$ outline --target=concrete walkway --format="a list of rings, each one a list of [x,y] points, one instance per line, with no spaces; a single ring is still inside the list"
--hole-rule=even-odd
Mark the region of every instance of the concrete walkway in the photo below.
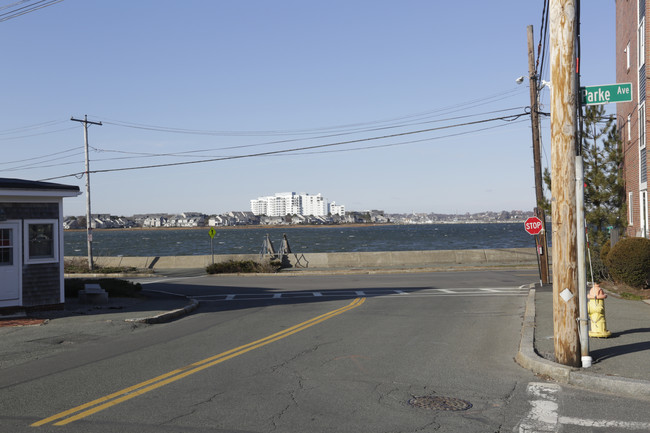
[[[610,296],[605,300],[605,313],[608,329],[613,335],[609,338],[589,338],[590,354],[593,359],[591,368],[572,368],[554,362],[552,287],[541,287],[530,291],[527,301],[519,352],[515,358],[519,364],[535,373],[549,377],[556,381],[573,385],[600,392],[607,392],[639,398],[650,398],[650,367],[648,363],[650,348],[650,305],[642,301],[630,301]]]

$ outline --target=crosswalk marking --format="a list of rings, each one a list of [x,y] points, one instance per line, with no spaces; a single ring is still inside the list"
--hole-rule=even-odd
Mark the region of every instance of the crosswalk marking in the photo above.
[[[205,302],[237,301],[284,300],[302,298],[326,298],[336,297],[340,298],[353,297],[382,297],[386,298],[395,297],[429,297],[452,296],[471,296],[475,297],[486,296],[524,296],[528,293],[527,289],[516,287],[502,287],[500,288],[465,288],[443,289],[438,288],[422,289],[383,289],[349,290],[341,289],[306,291],[292,291],[269,293],[262,292],[254,293],[228,293],[204,295],[189,295],[190,298]]]
[[[530,402],[531,408],[515,429],[516,432],[523,433],[557,433],[562,430],[562,425],[572,425],[591,428],[615,428],[628,430],[645,431],[650,431],[650,423],[614,420],[596,420],[562,416],[558,415],[559,407],[557,395],[561,390],[561,386],[557,384],[533,382],[528,384],[527,391],[530,398]]]

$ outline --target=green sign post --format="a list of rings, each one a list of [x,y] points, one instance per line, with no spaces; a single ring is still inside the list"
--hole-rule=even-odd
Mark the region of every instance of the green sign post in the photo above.
[[[632,83],[622,83],[620,84],[615,84],[594,86],[582,87],[580,88],[581,100],[581,105],[596,105],[632,101]]]
[[[212,260],[212,264],[214,264],[214,251],[213,240],[216,233],[216,231],[214,227],[211,227],[209,230],[209,235],[211,239],[210,243],[211,247]]]

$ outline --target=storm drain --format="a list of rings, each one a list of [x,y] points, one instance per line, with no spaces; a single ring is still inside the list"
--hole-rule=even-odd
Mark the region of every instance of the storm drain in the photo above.
[[[414,407],[434,410],[455,411],[464,411],[469,409],[473,406],[470,402],[457,398],[438,396],[423,396],[421,397],[415,397],[409,400],[408,404]]]

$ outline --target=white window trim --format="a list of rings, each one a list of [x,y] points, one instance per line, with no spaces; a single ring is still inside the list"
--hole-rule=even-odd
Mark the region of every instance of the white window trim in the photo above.
[[[629,226],[633,226],[634,220],[634,216],[633,218],[634,213],[633,210],[634,198],[633,200],[634,195],[633,191],[629,191],[631,192],[628,192],[628,224]]]
[[[631,140],[631,114],[628,114],[627,119],[627,142],[630,142]]]
[[[640,191],[640,234],[641,237],[649,237],[648,228],[648,214],[647,210],[648,204],[647,194],[647,190]]]
[[[645,18],[643,18],[640,23],[638,28],[637,37],[637,44],[638,48],[637,53],[637,64],[639,69],[645,65],[645,54],[646,56],[645,49]]]
[[[23,236],[24,254],[24,260],[25,264],[59,263],[59,219],[30,219],[28,220],[24,220]],[[53,236],[53,257],[41,258],[30,258],[29,243],[29,225],[33,224],[52,224],[53,228],[52,232]]]
[[[638,115],[638,131],[639,149],[645,149],[647,140],[646,117],[647,117],[645,107],[645,100],[639,104]]]

